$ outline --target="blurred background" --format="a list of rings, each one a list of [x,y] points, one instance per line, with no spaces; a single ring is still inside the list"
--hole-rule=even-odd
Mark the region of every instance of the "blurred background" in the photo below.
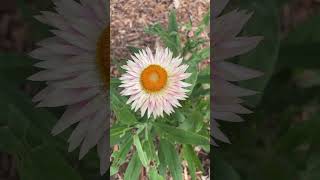
[[[37,61],[28,57],[27,53],[36,48],[35,43],[42,39],[50,36],[49,27],[40,23],[32,17],[45,10],[52,10],[53,5],[50,0],[1,0],[0,3],[0,107],[0,180],[55,180],[59,179],[72,180],[78,180],[83,179],[98,180],[105,179],[109,176],[101,176],[99,172],[99,161],[96,151],[92,151],[81,161],[78,160],[78,150],[68,154],[68,146],[67,141],[70,131],[53,138],[50,132],[53,126],[62,113],[64,108],[54,108],[50,109],[36,108],[30,99],[45,85],[42,83],[27,81],[26,78],[38,70],[31,65]]]
[[[319,12],[319,1],[308,0],[233,0],[228,6],[225,12],[238,8],[252,11],[255,13],[241,34],[250,36],[255,35],[262,35],[264,39],[255,50],[243,56],[237,57],[232,60],[265,73],[263,77],[239,83],[243,86],[259,91],[257,96],[246,99],[246,106],[251,108],[255,113],[243,117],[247,120],[239,124],[229,123],[222,123],[222,129],[231,139],[232,144],[220,144],[220,147],[213,149],[212,157],[213,173],[215,179],[244,180],[265,180],[269,179],[278,180],[313,180],[320,179],[320,166],[319,131],[320,125],[319,102],[320,92],[319,65],[320,60],[319,43],[319,23],[320,19]]]

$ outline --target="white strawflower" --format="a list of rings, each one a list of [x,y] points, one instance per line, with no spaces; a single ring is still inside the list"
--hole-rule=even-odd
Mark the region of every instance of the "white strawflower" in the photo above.
[[[213,96],[211,104],[212,120],[211,129],[211,133],[214,138],[224,142],[230,142],[228,138],[222,133],[216,120],[222,120],[224,121],[239,122],[243,119],[237,114],[247,114],[252,112],[240,105],[243,102],[240,97],[253,95],[257,92],[239,87],[232,83],[257,77],[261,75],[261,73],[233,63],[224,60],[246,53],[255,48],[262,39],[261,37],[236,37],[240,32],[253,13],[251,13],[244,11],[235,10],[220,16],[219,15],[227,4],[229,0],[213,0],[214,7],[213,10],[213,20],[211,20],[211,31],[213,39],[213,63],[211,64],[212,68],[211,74],[213,78],[213,88],[212,90]]]
[[[182,58],[178,57],[173,58],[173,54],[169,49],[157,48],[154,56],[149,48],[133,55],[132,60],[128,60],[126,65],[121,67],[127,71],[120,77],[121,83],[120,87],[122,87],[121,95],[129,97],[127,104],[131,104],[131,108],[135,111],[140,110],[142,117],[146,112],[149,119],[151,115],[155,118],[164,116],[164,112],[169,115],[174,112],[174,108],[181,106],[179,101],[186,99],[188,90],[185,88],[192,85],[182,81],[188,78],[192,73],[185,73],[189,65],[182,64]]]
[[[108,141],[107,131],[108,125],[107,121],[108,115],[107,97],[108,95],[107,86],[109,86],[109,34],[107,4],[105,0],[80,0],[80,3],[73,0],[54,0],[56,12],[43,11],[41,16],[35,16],[38,20],[55,28],[52,32],[55,36],[44,40],[38,43],[39,48],[29,54],[34,58],[44,60],[34,65],[36,66],[45,69],[28,78],[34,81],[46,81],[47,86],[34,97],[34,102],[39,102],[38,107],[49,107],[66,106],[66,110],[56,125],[53,129],[52,134],[57,135],[72,125],[77,123],[77,126],[68,140],[70,144],[69,151],[72,151],[80,146],[80,160],[92,148],[97,145],[100,159],[101,173],[106,172],[108,164]]]

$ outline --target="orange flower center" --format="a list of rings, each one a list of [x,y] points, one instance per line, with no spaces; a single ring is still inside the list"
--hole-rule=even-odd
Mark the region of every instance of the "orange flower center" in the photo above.
[[[140,80],[142,85],[145,90],[152,93],[157,92],[163,89],[165,86],[167,82],[168,77],[167,73],[165,69],[158,65],[151,65],[146,68],[143,71],[141,75]]]
[[[110,58],[109,54],[110,50],[110,37],[109,32],[110,34],[110,29],[107,27],[102,33],[97,43],[96,57],[97,67],[100,73],[101,78],[104,84],[104,88],[108,88],[109,87],[110,75],[109,77]]]

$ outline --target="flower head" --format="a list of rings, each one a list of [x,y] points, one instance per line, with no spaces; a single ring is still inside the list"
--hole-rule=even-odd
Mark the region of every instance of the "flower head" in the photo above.
[[[182,58],[178,57],[173,58],[173,54],[169,49],[157,48],[154,56],[149,48],[145,49],[135,54],[122,68],[127,71],[120,77],[121,83],[120,87],[122,87],[121,95],[130,96],[126,104],[131,104],[131,108],[137,111],[139,108],[142,116],[147,113],[149,119],[151,115],[155,118],[164,116],[164,112],[169,115],[174,112],[174,108],[181,106],[179,101],[186,99],[188,90],[185,88],[191,85],[182,81],[186,79],[192,74],[186,72],[188,65],[182,64]]]
[[[222,132],[219,128],[219,125],[216,120],[236,122],[242,121],[242,118],[237,114],[246,114],[252,112],[239,104],[243,102],[240,97],[253,95],[257,92],[251,90],[245,89],[237,86],[232,83],[257,77],[262,74],[259,72],[224,60],[246,53],[255,48],[262,39],[261,37],[237,37],[243,27],[250,18],[252,14],[245,11],[234,10],[224,15],[219,16],[222,11],[227,4],[229,0],[214,0],[215,7],[213,11],[213,19],[211,23],[212,26],[211,31],[213,39],[213,63],[211,64],[212,68],[213,88],[212,95],[213,95],[211,108],[212,116],[211,134],[214,138],[224,142],[229,142],[229,140]]]
[[[97,145],[98,147],[98,153],[101,159],[101,174],[107,170],[109,156],[108,155],[108,149],[107,122],[108,114],[106,98],[108,94],[106,86],[109,86],[109,70],[108,65],[109,59],[108,55],[109,47],[109,34],[107,6],[104,0],[80,0],[80,3],[73,0],[60,0],[54,2],[56,12],[51,12],[45,11],[39,16],[35,16],[38,20],[55,28],[52,32],[55,36],[44,40],[38,43],[39,48],[30,53],[31,57],[42,60],[34,66],[45,69],[28,78],[34,81],[46,81],[47,87],[38,93],[33,99],[35,102],[39,102],[38,107],[49,107],[66,106],[66,110],[51,132],[55,135],[60,133],[72,125],[77,124],[69,139],[69,152],[80,146],[80,159],[92,148]]]

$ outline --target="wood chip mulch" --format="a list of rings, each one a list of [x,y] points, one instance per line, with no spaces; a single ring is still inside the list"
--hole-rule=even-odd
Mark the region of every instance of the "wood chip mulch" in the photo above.
[[[110,4],[111,18],[111,53],[113,57],[120,59],[128,57],[129,52],[128,51],[127,46],[145,47],[149,45],[152,49],[157,41],[155,37],[145,34],[144,29],[148,26],[158,22],[167,27],[168,14],[171,10],[176,9],[178,22],[184,24],[188,23],[191,18],[195,26],[203,19],[204,14],[208,12],[210,2],[207,0],[136,0],[111,0]]]

